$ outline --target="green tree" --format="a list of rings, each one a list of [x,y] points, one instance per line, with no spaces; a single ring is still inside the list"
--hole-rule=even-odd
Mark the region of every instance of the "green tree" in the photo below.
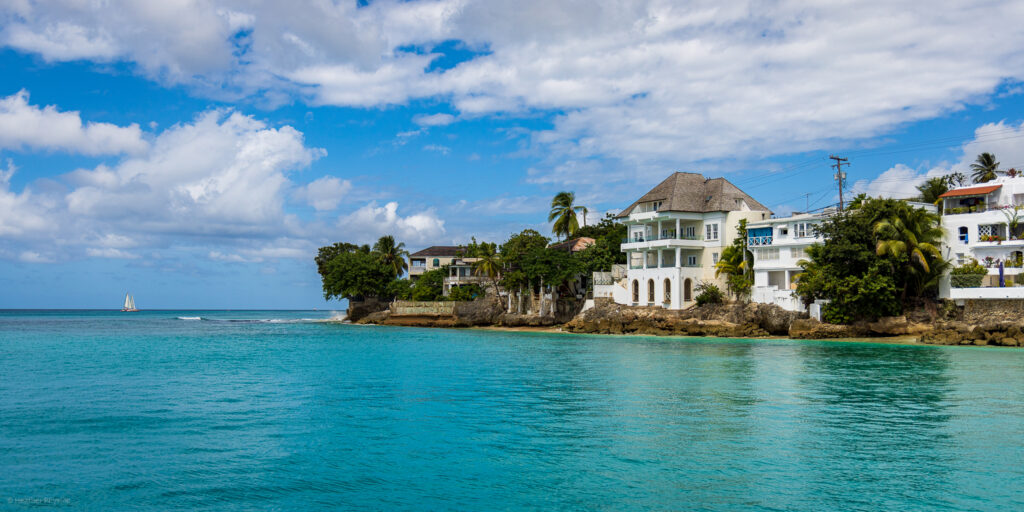
[[[597,272],[609,271],[614,264],[626,264],[626,254],[621,251],[621,242],[627,235],[627,225],[616,222],[612,215],[608,215],[596,225],[582,227],[576,236],[594,238],[596,243],[574,255],[580,263],[581,272],[587,275]]]
[[[948,187],[961,187],[968,183],[967,178],[963,173],[959,172],[954,172],[943,177]]]
[[[807,304],[819,298],[831,301],[826,318],[832,321],[848,321],[874,318],[901,312],[900,290],[905,290],[907,299],[935,293],[937,280],[936,275],[946,264],[941,258],[937,258],[929,249],[920,247],[921,242],[934,244],[934,226],[922,221],[920,214],[927,212],[909,207],[905,202],[891,199],[875,199],[865,198],[858,208],[845,211],[831,217],[819,225],[818,230],[826,242],[808,247],[808,258],[799,262],[803,270],[798,277],[796,292]],[[891,234],[902,224],[905,228],[908,223],[916,227],[907,228],[918,237],[912,244],[905,243],[905,234]],[[899,244],[884,244],[883,255],[878,253],[880,240],[903,241],[902,250]],[[924,256],[925,266],[921,266],[913,255],[916,246]],[[876,229],[874,227],[884,220],[890,227]],[[906,211],[915,211],[909,220]],[[898,224],[892,219],[901,219]]]
[[[392,235],[381,236],[372,249],[377,254],[382,264],[386,267],[390,269],[395,277],[400,277],[408,268],[406,260],[408,253],[405,249],[404,243],[397,243]]]
[[[753,286],[752,265],[753,258],[747,247],[748,241],[746,219],[741,219],[737,227],[738,236],[733,240],[732,244],[724,249],[719,260],[715,265],[716,270],[715,274],[716,278],[723,274],[727,275],[726,282],[728,292],[738,299],[745,297]]]
[[[563,235],[567,238],[574,236],[580,228],[577,216],[577,211],[583,211],[586,207],[574,205],[575,197],[573,192],[562,191],[556,194],[552,200],[551,207],[548,218],[549,222],[554,221],[552,232],[557,236]]]
[[[408,279],[401,279],[395,278],[386,287],[384,293],[384,298],[398,300],[407,300],[411,298],[413,283]]]
[[[444,279],[448,272],[448,266],[443,267],[425,272],[418,277],[412,287],[410,295],[413,301],[430,301],[443,300],[443,285]]]
[[[915,283],[920,283],[923,277],[931,274],[930,264],[932,260],[941,260],[941,253],[938,246],[943,236],[943,231],[939,224],[939,216],[925,210],[904,205],[886,218],[877,221],[872,228],[877,238],[876,251],[877,256],[889,255],[904,273],[903,288],[903,300],[911,291],[919,295],[923,290],[911,290]]]
[[[1000,164],[996,159],[995,154],[984,152],[977,156],[975,162],[971,164],[973,183],[984,183],[996,179],[998,169]]]
[[[498,253],[496,243],[480,243],[473,253],[473,257],[478,258],[472,265],[473,271],[477,275],[487,277],[493,287],[495,296],[500,299],[500,295],[498,285],[498,278],[501,274],[502,268],[502,262],[501,257]]]
[[[361,246],[344,242],[339,242],[332,245],[319,248],[315,261],[317,265],[318,272],[322,275],[325,273],[327,263],[335,257],[343,253],[361,252],[366,253],[370,253],[370,248],[367,244]]]
[[[357,250],[350,252],[340,252],[322,264],[317,263],[322,269],[321,274],[324,297],[327,301],[333,298],[344,298],[352,300],[360,300],[372,297],[376,298],[383,296],[387,286],[394,278],[393,271],[382,263],[377,255],[367,251]]]
[[[745,260],[743,248],[736,243],[725,248],[721,254],[719,260],[715,265],[715,277],[717,278],[722,274],[726,274],[727,291],[738,299],[744,291],[749,290],[749,286],[745,286],[745,270],[748,264]]]
[[[946,176],[942,177],[933,177],[928,179],[923,183],[916,187],[920,194],[919,199],[920,201],[932,204],[938,204],[940,200],[939,196],[945,193],[949,190],[949,183]]]
[[[454,301],[471,301],[482,295],[483,292],[480,286],[475,284],[466,284],[468,285],[454,286],[450,289],[447,300]]]

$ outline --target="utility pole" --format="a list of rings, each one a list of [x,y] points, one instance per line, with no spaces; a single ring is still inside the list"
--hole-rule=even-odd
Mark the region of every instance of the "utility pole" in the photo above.
[[[830,167],[836,169],[835,179],[838,181],[839,191],[839,210],[842,211],[844,206],[843,197],[843,183],[846,176],[842,170],[842,166],[845,165],[849,166],[848,159],[839,157],[834,155],[830,155],[829,158],[837,162]]]
[[[805,213],[809,212],[809,196],[811,195],[810,193],[806,193],[805,196]]]

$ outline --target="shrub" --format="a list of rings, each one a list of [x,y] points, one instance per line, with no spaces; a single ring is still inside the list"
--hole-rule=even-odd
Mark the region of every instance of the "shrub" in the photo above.
[[[455,286],[450,289],[447,299],[453,301],[471,301],[478,297],[483,295],[483,292],[480,286],[475,284],[468,284],[470,285]]]
[[[393,279],[387,286],[384,294],[384,298],[398,300],[407,300],[411,297],[413,284],[409,279]]]
[[[973,288],[980,287],[985,275],[988,273],[987,269],[976,260],[972,259],[971,261],[953,269],[950,271],[951,286],[955,288]]]
[[[702,306],[706,304],[721,304],[724,300],[724,295],[718,286],[711,282],[702,281],[695,287],[698,294],[695,298],[696,303],[698,306]]]

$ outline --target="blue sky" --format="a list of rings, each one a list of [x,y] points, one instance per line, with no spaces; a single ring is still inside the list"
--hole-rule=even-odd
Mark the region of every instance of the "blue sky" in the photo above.
[[[848,191],[907,198],[925,177],[964,169],[980,151],[992,151],[1006,167],[1024,168],[1022,79],[1024,75],[1024,5],[1012,2],[919,7],[913,2],[867,2],[854,6],[808,6],[778,2],[599,2],[525,0],[507,5],[468,0],[276,3],[186,0],[156,3],[6,2],[0,12],[0,307],[115,307],[129,289],[143,308],[325,308],[312,259],[318,246],[337,241],[369,242],[391,233],[412,249],[479,239],[499,241],[527,227],[547,232],[546,206],[554,192],[571,189],[592,212],[617,211],[676,169],[726,177],[780,214],[825,206],[838,200],[827,157],[832,152],[850,158]]]

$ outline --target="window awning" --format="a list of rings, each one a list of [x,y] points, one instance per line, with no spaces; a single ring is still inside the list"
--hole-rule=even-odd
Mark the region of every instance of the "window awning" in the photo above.
[[[970,196],[985,195],[1001,188],[1002,185],[993,185],[989,186],[982,186],[951,190],[939,196],[941,198],[965,196]]]

